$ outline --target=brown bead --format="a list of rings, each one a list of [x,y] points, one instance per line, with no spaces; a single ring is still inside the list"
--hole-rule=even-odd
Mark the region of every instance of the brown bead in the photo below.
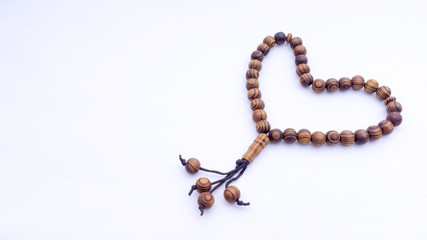
[[[377,91],[379,85],[377,81],[373,79],[371,79],[367,81],[366,82],[364,86],[365,91],[368,93],[373,93]]]
[[[246,85],[247,90],[254,88],[258,88],[259,86],[259,81],[255,78],[251,78],[247,80]]]
[[[252,100],[251,103],[251,109],[253,110],[260,109],[264,109],[265,105],[263,100],[260,98],[256,98]]]
[[[340,141],[344,146],[348,146],[353,144],[355,140],[355,136],[352,131],[348,130],[345,130],[340,133]]]
[[[365,81],[363,77],[359,75],[354,76],[351,80],[352,84],[352,88],[355,90],[359,90],[363,88],[365,83]]]
[[[298,67],[299,64],[308,63],[308,60],[306,55],[302,54],[298,55],[295,58],[295,63]]]
[[[369,135],[369,140],[372,141],[378,140],[382,135],[382,131],[380,127],[375,125],[371,125],[373,126],[368,127],[367,131]]]
[[[191,174],[194,174],[198,172],[200,168],[200,161],[195,158],[191,158],[186,161],[185,166],[186,171]]]
[[[283,135],[283,139],[285,143],[292,143],[296,141],[297,139],[297,134],[295,130],[291,128],[288,128],[284,130]]]
[[[252,100],[257,98],[261,98],[262,95],[260,90],[257,88],[251,88],[253,89],[249,89],[248,92],[247,96],[249,100]]]
[[[310,69],[309,65],[305,64],[299,64],[296,69],[296,71],[298,75],[298,76],[302,76],[301,75],[306,73],[310,73]]]
[[[274,37],[270,36],[268,36],[264,38],[263,43],[267,44],[269,47],[274,47],[276,42]]]
[[[307,87],[311,85],[313,81],[313,76],[309,73],[305,73],[300,76],[300,84],[305,87]]]
[[[355,131],[354,136],[355,134],[355,143],[359,145],[361,145],[367,143],[369,139],[369,135],[368,132],[362,129],[358,129],[360,130]]]
[[[289,43],[290,43],[290,42],[292,38],[292,34],[290,33],[289,33],[286,38],[286,42]]]
[[[250,163],[254,162],[253,161],[259,154],[262,150],[269,142],[270,141],[268,135],[264,133],[260,133],[249,147],[247,151],[244,154],[241,159],[247,160]]]
[[[299,45],[295,47],[294,50],[294,54],[295,56],[303,54],[304,55],[308,54],[307,53],[307,52],[306,48],[302,45]]]
[[[258,50],[254,51],[251,55],[251,59],[253,60],[257,60],[262,61],[264,56],[262,52]]]
[[[249,63],[249,68],[251,69],[255,69],[259,71],[261,71],[262,67],[262,63],[258,60],[251,60]]]
[[[202,192],[209,192],[211,190],[211,186],[212,186],[211,182],[208,178],[202,177],[197,180],[195,186],[196,184],[196,187],[197,191],[201,193]]]
[[[396,101],[396,97],[392,96],[390,97],[389,97],[384,100],[384,104],[386,105],[391,102]]]
[[[326,84],[324,80],[320,79],[317,79],[313,81],[312,88],[315,91],[313,92],[319,93],[323,92],[325,90]]]
[[[389,113],[388,114],[386,120],[388,120],[392,122],[395,127],[399,126],[402,122],[402,117],[400,113],[396,112],[391,112]]]
[[[352,83],[350,79],[346,77],[344,77],[339,80],[339,86],[340,90],[345,91],[351,88],[352,87]]]
[[[321,133],[323,132],[318,131],[314,132],[311,136],[311,140],[312,144],[316,146],[320,146],[324,144],[326,142],[326,138],[325,134]]]
[[[340,135],[337,131],[331,130],[326,133],[326,143],[329,145],[337,145],[340,141]]]
[[[211,208],[213,205],[215,200],[214,199],[213,195],[209,192],[203,192],[199,195],[198,200],[198,205],[204,207],[206,209]]]
[[[254,122],[256,123],[262,120],[266,120],[267,118],[267,113],[262,109],[255,109],[257,110],[253,111],[252,117]]]
[[[269,138],[272,143],[278,143],[282,140],[283,136],[283,134],[281,130],[276,128],[271,130],[270,130],[269,134]]]
[[[331,78],[326,81],[326,90],[329,92],[334,92],[338,90],[339,86],[338,80],[334,78]]]
[[[297,135],[297,139],[300,144],[305,144],[303,145],[310,143],[311,139],[311,134],[309,130],[305,129],[302,129],[298,131]]]
[[[286,39],[286,34],[282,32],[277,32],[274,36],[275,40],[278,45],[281,45],[285,43]]]
[[[246,75],[246,79],[254,78],[258,79],[259,75],[258,70],[254,69],[249,69],[248,71],[247,69]]]
[[[238,188],[234,186],[228,186],[224,191],[224,196],[225,200],[231,203],[233,203],[240,199],[240,192]]]
[[[388,120],[382,120],[378,125],[381,129],[383,135],[388,135],[392,133],[394,129],[394,126],[392,122]]]
[[[257,50],[261,51],[264,55],[265,56],[267,56],[270,50],[270,48],[267,44],[264,43],[260,44],[257,48]]]
[[[303,43],[302,39],[299,37],[295,37],[290,41],[290,45],[293,50],[296,46],[302,45]]]
[[[259,133],[268,133],[270,131],[271,127],[270,123],[269,122],[265,120],[261,120],[256,123],[256,131]]]
[[[394,112],[399,112],[399,114],[402,110],[402,107],[400,103],[395,101],[391,102],[386,105],[386,109],[387,113]]]
[[[379,100],[384,100],[389,97],[390,97],[391,93],[391,89],[389,87],[385,86],[382,86],[378,88],[376,92],[376,95]]]

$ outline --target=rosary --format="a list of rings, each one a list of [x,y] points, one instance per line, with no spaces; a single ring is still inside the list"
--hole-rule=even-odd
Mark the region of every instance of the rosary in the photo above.
[[[252,54],[249,64],[249,69],[246,73],[246,87],[248,91],[247,97],[250,101],[250,106],[253,111],[252,118],[256,125],[256,130],[259,134],[240,159],[236,161],[236,165],[233,170],[226,172],[211,170],[201,167],[199,160],[192,158],[186,160],[179,156],[180,161],[188,173],[193,174],[202,171],[218,174],[224,176],[220,179],[212,182],[207,178],[203,177],[199,178],[191,188],[189,195],[196,189],[200,194],[197,201],[202,216],[205,209],[211,208],[214,203],[214,198],[212,193],[225,183],[224,197],[226,201],[242,206],[250,205],[240,200],[239,188],[229,185],[242,176],[248,166],[269,142],[276,143],[283,141],[288,144],[298,141],[299,144],[307,144],[311,143],[316,146],[320,146],[324,144],[333,145],[340,143],[346,147],[355,143],[359,145],[380,139],[384,135],[392,134],[394,128],[400,125],[402,121],[401,111],[402,107],[391,94],[391,89],[386,86],[380,86],[376,80],[372,79],[365,81],[362,76],[357,75],[352,78],[343,77],[339,79],[331,78],[326,81],[319,79],[314,79],[310,73],[310,69],[306,55],[307,51],[300,37],[292,37],[292,33],[277,32],[273,37],[268,35]],[[267,114],[264,110],[265,105],[261,97],[258,78],[262,67],[262,60],[276,44],[281,45],[285,43],[290,44],[295,56],[296,72],[299,77],[302,86],[307,87],[311,85],[314,92],[319,93],[324,91],[333,92],[338,90],[345,91],[350,89],[359,90],[363,88],[368,94],[373,94],[386,105],[387,118],[376,125],[369,126],[366,130],[360,129],[355,131],[345,130],[340,133],[332,130],[325,133],[318,131],[311,133],[308,129],[295,130],[287,127],[283,132],[277,128],[272,129],[267,119]]]

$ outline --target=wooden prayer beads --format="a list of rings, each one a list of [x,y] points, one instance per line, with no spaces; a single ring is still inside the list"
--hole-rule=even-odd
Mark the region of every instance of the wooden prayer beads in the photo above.
[[[344,77],[339,80],[339,86],[340,90],[345,91],[351,88],[352,87],[352,83],[350,79],[346,77]]]
[[[369,135],[367,131],[362,129],[358,129],[360,130],[355,131],[354,136],[355,134],[355,143],[360,145],[363,144],[367,143],[369,139]]]
[[[284,130],[283,134],[283,138],[285,143],[292,143],[296,141],[297,139],[297,133],[294,129],[290,128],[288,128]]]
[[[373,126],[368,127],[367,131],[369,135],[369,140],[374,141],[380,139],[382,135],[382,131],[380,127],[376,125],[371,125]]]
[[[363,88],[365,83],[365,81],[363,77],[359,75],[354,76],[351,80],[352,84],[352,88],[356,90],[359,90]]]
[[[240,197],[240,191],[237,187],[233,186],[228,186],[224,191],[224,196],[225,200],[231,203],[233,203],[237,201]]]
[[[335,131],[331,130],[333,131],[328,131],[326,134],[326,143],[329,145],[337,145],[340,141],[340,134],[336,131]]]
[[[302,129],[298,131],[297,135],[297,139],[299,143],[305,145],[309,143],[310,143],[311,139],[311,134],[309,130],[305,129]]]
[[[203,178],[199,178],[196,182],[196,187],[197,191],[201,193],[202,192],[207,192],[211,190],[211,182],[208,178],[202,177]]]
[[[281,130],[276,128],[271,130],[270,130],[269,134],[269,138],[272,143],[277,143],[281,141],[283,137],[283,134]]]
[[[323,92],[325,90],[326,84],[324,80],[320,79],[317,79],[313,81],[312,88],[315,91],[313,92],[319,93]]]
[[[195,158],[189,158],[185,164],[185,168],[188,173],[193,174],[197,173],[199,170],[201,165],[200,164],[199,160],[198,160]]]
[[[199,195],[198,200],[199,207],[200,206],[204,208],[207,209],[212,207],[215,201],[213,195],[209,192],[203,192]]]
[[[340,141],[344,146],[348,146],[353,144],[355,140],[355,136],[352,131],[348,130],[345,130],[340,133]]]
[[[322,132],[318,131],[314,132],[311,136],[311,140],[312,144],[316,146],[320,146],[324,144],[326,141],[326,137]]]
[[[334,92],[338,90],[339,89],[339,85],[338,80],[335,79],[335,78],[331,78],[326,81],[326,90],[329,92]]]
[[[365,87],[365,91],[368,93],[375,93],[377,90],[379,85],[377,81],[373,79],[371,79],[367,81],[364,86]]]
[[[309,73],[305,73],[300,76],[300,82],[302,86],[307,87],[311,85],[313,81],[313,76]]]

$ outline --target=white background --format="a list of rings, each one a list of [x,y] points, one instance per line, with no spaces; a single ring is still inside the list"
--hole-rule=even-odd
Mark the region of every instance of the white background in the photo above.
[[[0,240],[123,239],[206,239],[379,240],[427,240],[427,162],[425,113],[427,33],[425,25],[427,5],[424,1],[163,1],[1,1],[0,6]],[[236,184],[241,190],[242,200],[252,202],[248,208],[227,204],[222,196],[222,189],[215,193],[216,204],[200,218],[196,202],[197,194],[186,196],[190,186],[201,176],[216,177],[209,174],[188,175],[178,161],[179,153],[186,158],[197,157],[204,167],[226,171],[231,169],[257,135],[246,96],[245,75],[250,55],[266,35],[273,35],[278,31],[290,32],[303,39],[314,78],[351,77],[358,74],[390,87],[403,107],[403,123],[390,135],[362,146],[326,146],[269,144]],[[318,130],[322,131],[366,128],[386,118],[385,106],[375,96],[356,91],[317,94],[301,86],[295,73],[294,58],[289,45],[274,47],[263,62],[260,81],[269,121],[273,127]]]

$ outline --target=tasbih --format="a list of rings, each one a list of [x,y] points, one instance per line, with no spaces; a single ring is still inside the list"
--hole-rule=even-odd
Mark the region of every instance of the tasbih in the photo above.
[[[386,86],[380,86],[376,80],[372,79],[366,81],[359,74],[351,78],[343,77],[339,79],[331,78],[326,81],[319,79],[313,80],[308,63],[307,52],[300,37],[292,37],[292,33],[277,32],[273,37],[268,35],[252,54],[249,64],[249,69],[246,73],[246,87],[248,91],[247,97],[250,101],[250,106],[253,111],[252,118],[256,125],[256,130],[259,134],[244,154],[241,159],[237,160],[235,168],[227,172],[222,172],[201,167],[200,163],[195,157],[186,160],[179,156],[180,161],[188,173],[196,174],[199,170],[222,175],[221,179],[212,182],[206,177],[199,178],[191,188],[189,195],[196,189],[200,194],[197,200],[202,216],[205,209],[212,208],[214,201],[213,192],[225,183],[224,197],[226,201],[242,206],[250,205],[240,200],[240,192],[238,188],[229,184],[240,178],[248,166],[269,142],[276,143],[283,141],[288,144],[297,142],[304,145],[311,143],[316,146],[320,146],[324,144],[333,145],[340,143],[345,146],[356,144],[362,144],[380,139],[384,135],[388,135],[393,132],[394,128],[400,125],[402,121],[401,111],[402,107],[391,94],[391,89]],[[267,120],[267,114],[264,110],[265,105],[261,97],[258,78],[262,67],[262,60],[276,44],[281,45],[287,42],[293,50],[295,57],[296,71],[302,86],[307,87],[312,86],[314,93],[333,92],[338,90],[345,91],[350,89],[359,90],[363,88],[367,94],[373,94],[386,105],[387,117],[376,125],[369,126],[366,130],[360,129],[355,131],[345,130],[340,133],[333,130],[324,133],[320,131],[311,132],[307,129],[295,130],[287,127],[283,132],[277,128],[271,129],[271,125]]]

